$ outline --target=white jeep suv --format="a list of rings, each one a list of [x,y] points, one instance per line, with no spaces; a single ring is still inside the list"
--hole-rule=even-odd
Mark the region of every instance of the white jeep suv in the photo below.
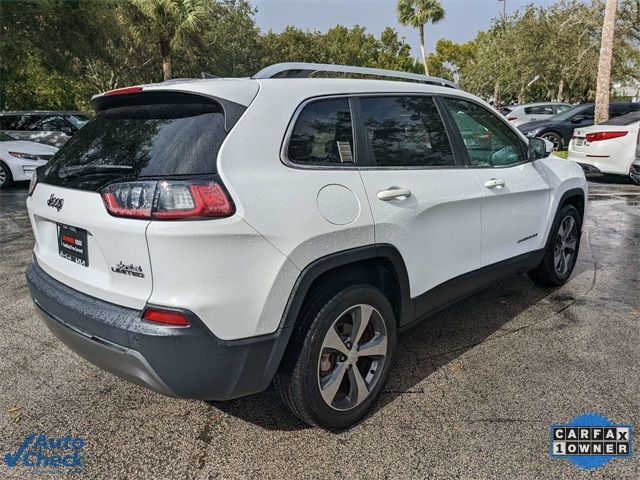
[[[344,428],[363,418],[382,391],[395,354],[397,333],[447,305],[507,275],[525,271],[545,286],[566,283],[576,263],[588,189],[579,165],[551,156],[543,140],[526,138],[484,102],[441,79],[389,71],[316,64],[278,64],[246,79],[184,79],[111,91],[92,98],[97,115],[68,142],[47,165],[38,169],[27,203],[35,238],[33,262],[26,274],[31,294],[48,327],[68,346],[103,369],[166,395],[219,401],[263,391],[273,380],[283,399],[303,421],[330,429]],[[375,79],[311,78],[321,74],[375,75]]]

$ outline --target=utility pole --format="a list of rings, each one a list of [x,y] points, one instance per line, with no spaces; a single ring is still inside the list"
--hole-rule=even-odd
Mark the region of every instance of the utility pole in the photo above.
[[[503,3],[503,11],[502,16],[503,22],[506,22],[506,8],[507,0],[498,0],[498,1]]]

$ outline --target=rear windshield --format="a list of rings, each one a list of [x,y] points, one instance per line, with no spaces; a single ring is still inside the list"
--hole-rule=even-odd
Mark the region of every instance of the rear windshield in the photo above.
[[[216,160],[219,149],[226,136],[224,109],[219,103],[206,103],[137,105],[112,108],[101,112],[76,133],[58,152],[40,174],[40,181],[70,188],[97,190],[111,182],[151,177],[207,175],[216,173]]]
[[[633,123],[640,122],[640,112],[632,112],[625,115],[619,116],[602,123],[604,125],[611,125],[624,126],[629,125]]]

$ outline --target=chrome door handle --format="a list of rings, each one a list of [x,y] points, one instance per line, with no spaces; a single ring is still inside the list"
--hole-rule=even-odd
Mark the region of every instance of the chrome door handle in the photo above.
[[[497,188],[499,189],[505,186],[505,181],[500,179],[492,178],[491,179],[485,182],[484,185],[485,187],[490,189]]]
[[[387,190],[382,190],[377,193],[377,198],[383,201],[387,201],[395,199],[405,199],[411,196],[412,192],[408,189],[402,188],[394,188],[392,187]]]

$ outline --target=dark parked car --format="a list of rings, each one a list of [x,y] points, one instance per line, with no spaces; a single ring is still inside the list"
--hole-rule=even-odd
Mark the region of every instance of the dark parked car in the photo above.
[[[544,120],[536,121],[520,125],[518,128],[529,137],[539,137],[544,138],[552,142],[554,146],[554,150],[561,150],[566,149],[572,137],[575,128],[592,126],[594,123],[594,114],[595,106],[592,102],[588,104],[580,104],[564,112]],[[640,103],[626,102],[628,103],[614,103],[610,104],[609,116],[612,118],[636,111],[640,111]]]
[[[89,116],[81,112],[69,111],[9,111],[0,113],[0,130],[18,140],[32,141],[60,147],[89,120]]]

